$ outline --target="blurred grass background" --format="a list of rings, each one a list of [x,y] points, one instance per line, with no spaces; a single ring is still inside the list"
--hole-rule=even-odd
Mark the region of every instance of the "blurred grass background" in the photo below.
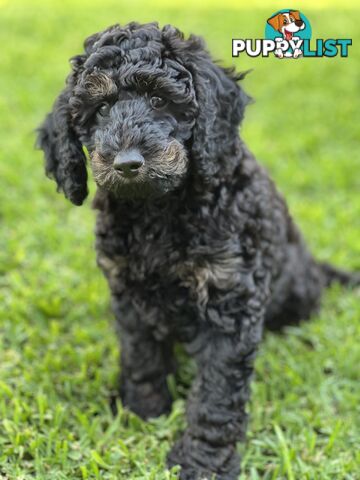
[[[242,70],[255,69],[244,81],[245,90],[257,100],[248,108],[242,134],[251,149],[271,172],[317,257],[351,268],[359,268],[360,197],[359,192],[360,145],[359,134],[360,9],[358,1],[305,0],[289,7],[302,9],[311,22],[314,38],[353,38],[349,58],[280,61],[276,59],[231,58],[231,38],[262,38],[266,19],[276,10],[290,6],[279,2],[253,1],[174,1],[56,0],[52,1],[0,0],[0,353],[0,479],[134,479],[161,480],[177,478],[163,468],[166,451],[184,426],[184,403],[180,389],[172,388],[177,399],[171,416],[145,423],[124,410],[113,420],[108,404],[116,386],[118,349],[112,328],[107,286],[95,264],[93,229],[94,217],[88,200],[84,207],[76,209],[55,192],[55,186],[43,176],[42,153],[34,151],[34,131],[62,87],[69,69],[68,58],[81,51],[84,37],[113,23],[135,20],[172,23],[187,32],[203,35],[215,57]],[[323,311],[311,322],[288,331],[286,336],[267,335],[257,363],[247,444],[239,447],[244,454],[242,480],[269,479],[360,479],[359,294],[333,288],[325,297]],[[182,361],[181,378],[188,384],[192,365]]]

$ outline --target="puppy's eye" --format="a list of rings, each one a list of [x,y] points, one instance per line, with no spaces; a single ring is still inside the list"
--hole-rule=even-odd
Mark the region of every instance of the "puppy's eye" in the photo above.
[[[150,104],[153,109],[158,110],[162,109],[163,108],[168,104],[167,100],[161,97],[154,96],[150,98]]]
[[[285,25],[288,23],[287,19],[284,19],[283,22],[284,26]]]
[[[108,115],[110,111],[110,105],[108,103],[104,103],[102,104],[101,104],[97,111],[98,114],[103,117]]]

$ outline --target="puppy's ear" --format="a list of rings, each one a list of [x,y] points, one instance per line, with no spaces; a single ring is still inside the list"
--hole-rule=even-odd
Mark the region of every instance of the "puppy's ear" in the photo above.
[[[87,180],[86,159],[80,142],[71,124],[71,116],[69,102],[71,95],[71,87],[68,85],[59,96],[55,102],[52,112],[48,114],[43,123],[38,129],[37,146],[43,150],[45,154],[45,170],[47,175],[51,178],[55,179],[58,187],[58,191],[63,191],[65,195],[70,201],[76,205],[81,205],[88,194],[87,185]]]
[[[236,74],[234,70],[222,68],[212,61],[201,38],[195,36],[191,36],[186,42],[186,66],[192,74],[198,108],[198,116],[193,130],[191,152],[196,170],[201,174],[202,178],[210,182],[214,180],[218,172],[225,174],[227,170],[231,170],[230,161],[236,157],[236,153],[239,125],[243,117],[245,107],[251,98],[246,95],[237,82],[243,78],[245,74]]]
[[[273,27],[276,31],[280,31],[281,25],[281,20],[282,16],[281,14],[277,14],[267,20],[267,23]]]
[[[291,10],[290,12],[289,10],[289,14],[293,16],[295,19],[296,20],[301,20],[300,12],[298,11]]]

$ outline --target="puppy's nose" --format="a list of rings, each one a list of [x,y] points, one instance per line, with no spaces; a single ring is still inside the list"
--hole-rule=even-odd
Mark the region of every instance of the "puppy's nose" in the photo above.
[[[140,152],[136,149],[132,149],[130,150],[124,151],[117,154],[114,160],[113,165],[114,168],[125,177],[131,177],[137,175],[140,168],[144,163],[144,159]]]
[[[296,26],[301,27],[302,26],[304,22],[301,20],[296,20],[295,23]]]

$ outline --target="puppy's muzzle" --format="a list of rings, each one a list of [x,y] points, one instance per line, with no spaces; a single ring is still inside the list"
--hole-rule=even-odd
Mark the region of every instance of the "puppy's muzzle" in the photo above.
[[[139,171],[144,164],[144,158],[141,154],[137,149],[131,149],[118,153],[115,158],[113,164],[114,169],[122,176],[125,178],[130,178],[134,177],[138,175]]]

